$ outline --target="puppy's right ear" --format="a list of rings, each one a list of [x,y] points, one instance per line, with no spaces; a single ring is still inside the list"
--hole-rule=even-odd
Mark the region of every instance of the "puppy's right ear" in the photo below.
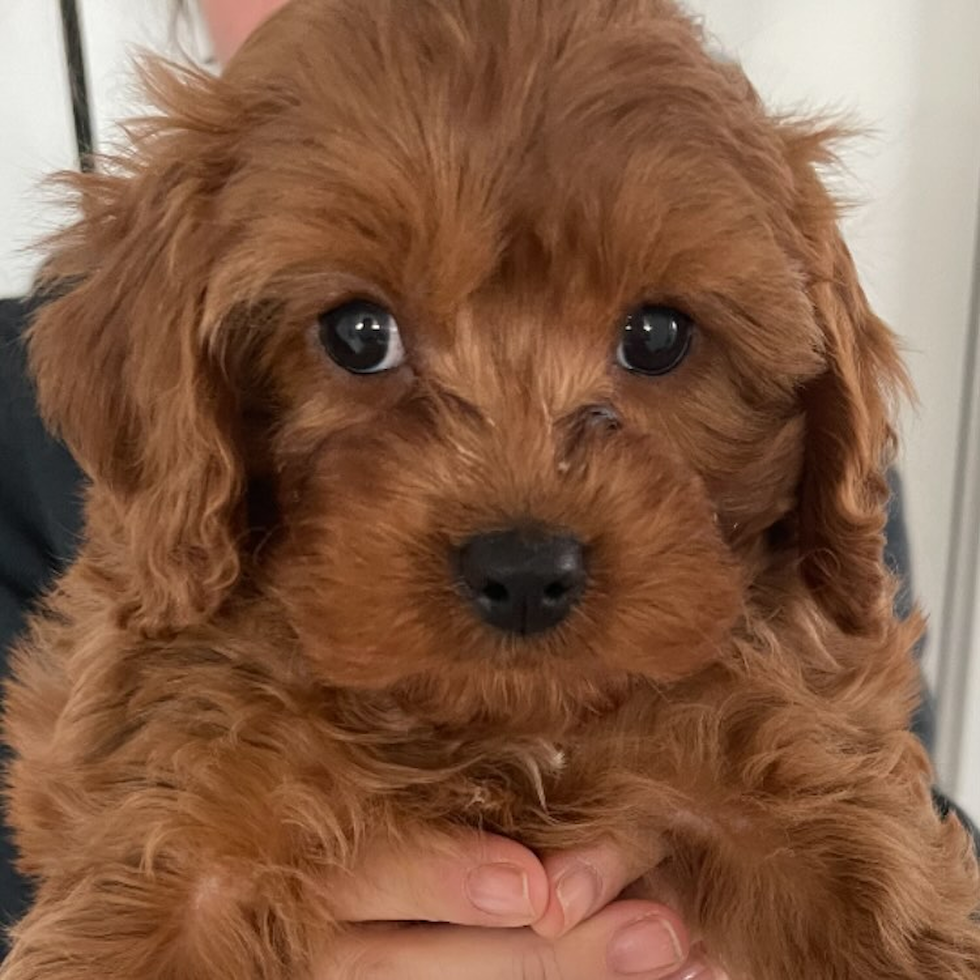
[[[124,617],[150,633],[180,627],[213,612],[238,574],[235,521],[242,492],[242,475],[234,435],[235,398],[216,358],[205,315],[211,270],[224,245],[211,209],[228,172],[229,118],[208,76],[152,68],[146,77],[155,99],[168,114],[141,124],[131,156],[114,161],[111,173],[65,176],[77,199],[80,220],[52,240],[53,250],[43,270],[40,292],[48,295],[29,332],[29,351],[43,417],[68,445],[101,494],[109,494],[113,539],[122,538],[122,565],[108,570],[120,578]]]

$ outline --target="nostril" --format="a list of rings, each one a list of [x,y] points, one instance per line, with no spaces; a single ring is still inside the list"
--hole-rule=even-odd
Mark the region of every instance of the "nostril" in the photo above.
[[[570,586],[557,581],[548,585],[544,591],[545,598],[552,601],[556,601],[560,600],[566,596],[570,590]]]
[[[482,595],[492,602],[506,602],[509,598],[509,594],[507,588],[501,583],[493,581],[489,581],[482,590]]]

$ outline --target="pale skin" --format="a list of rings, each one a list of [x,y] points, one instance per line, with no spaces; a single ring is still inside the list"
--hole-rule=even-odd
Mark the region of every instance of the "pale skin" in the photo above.
[[[630,866],[612,845],[539,857],[513,840],[476,833],[456,839],[452,846],[418,845],[414,851],[393,851],[374,846],[339,894],[338,918],[353,925],[340,943],[334,943],[316,972],[326,980],[430,980],[435,976],[473,980],[608,980],[627,977],[637,980],[727,980],[725,973],[704,959],[679,916],[668,907],[650,902],[618,899],[620,892],[649,869]],[[212,38],[216,58],[223,64],[251,32],[287,0],[198,0]],[[408,923],[429,922],[431,926],[404,926]]]

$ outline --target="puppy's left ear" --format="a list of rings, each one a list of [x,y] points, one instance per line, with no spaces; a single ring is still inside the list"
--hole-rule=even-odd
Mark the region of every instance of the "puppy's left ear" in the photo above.
[[[38,312],[28,340],[42,414],[68,445],[95,485],[90,498],[89,525],[96,535],[89,553],[117,590],[122,619],[149,634],[170,631],[204,618],[216,609],[239,574],[238,526],[244,479],[235,429],[237,411],[233,389],[224,374],[208,322],[212,270],[222,250],[221,233],[214,220],[213,203],[226,178],[227,115],[212,89],[216,82],[157,68],[148,80],[166,114],[145,124],[134,151],[110,173],[68,176],[81,217],[55,239],[43,276],[52,297]]]
[[[892,416],[901,396],[912,391],[892,333],[873,312],[859,282],[854,261],[839,232],[835,205],[808,162],[800,174],[800,188],[804,201],[798,219],[807,240],[809,293],[824,340],[825,370],[802,391],[807,433],[798,514],[798,534],[803,576],[827,612],[849,633],[872,633],[887,621],[892,596],[883,559],[883,534],[888,494],[887,471],[894,455],[895,439]]]

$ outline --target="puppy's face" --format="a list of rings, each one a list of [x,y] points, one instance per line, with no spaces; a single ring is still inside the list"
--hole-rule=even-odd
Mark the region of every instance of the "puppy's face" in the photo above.
[[[886,333],[867,309],[834,229],[833,207],[811,172],[819,143],[808,130],[770,123],[740,75],[706,57],[691,26],[669,5],[648,0],[521,0],[491,5],[463,0],[411,3],[297,0],[250,41],[221,81],[194,81],[177,92],[171,123],[148,134],[131,173],[89,188],[88,215],[54,261],[53,274],[82,282],[41,316],[33,340],[42,395],[101,489],[121,503],[126,559],[142,576],[132,622],[159,631],[212,615],[236,593],[274,595],[313,675],[331,685],[404,690],[431,711],[459,717],[603,702],[637,673],[661,682],[688,675],[717,657],[762,574],[801,566],[818,598],[845,629],[867,629],[880,613],[877,565],[881,452],[888,435],[880,386],[898,370]],[[102,418],[58,383],[56,324],[74,311],[92,327],[93,371],[121,371],[121,392],[102,401]],[[97,296],[97,279],[116,269],[113,309]],[[95,270],[80,260],[79,241],[106,256]]]

